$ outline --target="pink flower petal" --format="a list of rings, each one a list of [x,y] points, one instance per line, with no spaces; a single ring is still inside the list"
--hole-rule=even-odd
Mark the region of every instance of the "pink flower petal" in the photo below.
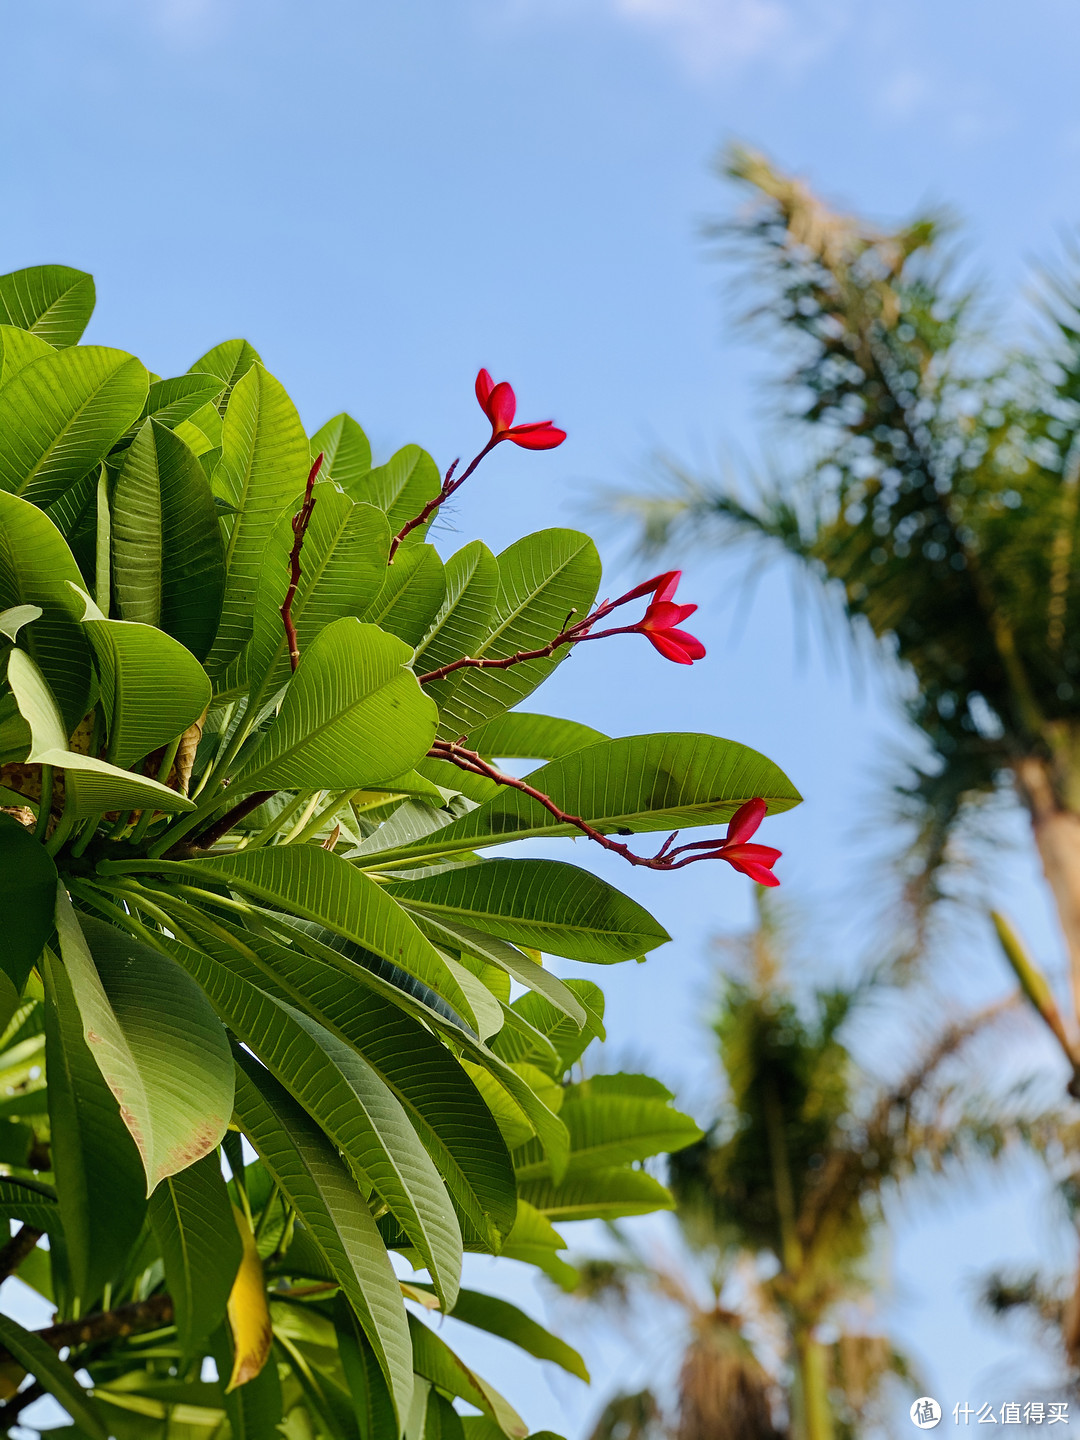
[[[558,447],[566,438],[566,432],[548,422],[542,422],[537,424],[513,427],[508,433],[507,438],[523,448],[534,450],[545,450]]]
[[[488,400],[494,387],[494,382],[489,372],[482,367],[476,376],[475,391],[477,399],[484,412],[488,415]]]
[[[498,382],[491,391],[485,408],[495,433],[508,431],[512,424],[516,410],[516,398],[513,390],[508,382]]]

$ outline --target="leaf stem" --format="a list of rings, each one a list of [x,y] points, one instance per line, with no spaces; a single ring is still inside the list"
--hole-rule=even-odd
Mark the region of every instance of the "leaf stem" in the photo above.
[[[54,767],[47,765],[41,765],[41,790],[37,820],[33,834],[33,838],[44,843],[50,818],[55,781]]]

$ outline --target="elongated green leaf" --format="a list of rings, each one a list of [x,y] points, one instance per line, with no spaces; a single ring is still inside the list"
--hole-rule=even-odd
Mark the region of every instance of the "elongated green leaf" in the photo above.
[[[408,666],[412,651],[399,640],[353,618],[342,618],[327,626],[306,649],[275,721],[234,782],[248,790],[290,788],[305,790],[366,788],[413,768],[429,748],[435,733],[437,713],[433,702],[424,695]]]
[[[567,1249],[566,1242],[549,1220],[526,1201],[519,1200],[517,1220],[501,1251],[505,1257],[534,1265],[564,1289],[573,1289],[577,1280],[577,1272],[558,1256],[558,1251]]]
[[[438,912],[423,910],[407,902],[395,888],[391,892],[417,920],[436,943],[449,944],[491,965],[497,966],[522,984],[544,995],[554,1005],[580,1025],[586,1022],[586,1013],[572,992],[561,980],[530,957],[502,939],[462,923],[442,910]]]
[[[126,768],[183,733],[207,709],[212,693],[205,671],[188,649],[156,627],[127,621],[88,617],[84,623],[96,653],[108,736],[108,760]]]
[[[102,921],[86,916],[76,917],[64,890],[58,889],[57,920],[63,958],[83,1021],[83,1032],[91,1052],[121,1108],[121,1114],[139,1150],[146,1174],[148,1196],[162,1180],[210,1153],[219,1144],[231,1118],[234,1076],[227,1038],[207,999],[185,972],[165,956]]]
[[[222,455],[214,474],[214,491],[236,509],[225,555],[227,577],[220,624],[207,664],[209,669],[221,669],[239,653],[252,634],[252,615],[257,583],[266,548],[282,510],[303,490],[309,465],[308,441],[294,406],[280,383],[256,363],[235,384],[226,409],[222,435]]]
[[[91,692],[92,663],[90,646],[79,622],[83,608],[74,587],[82,584],[82,577],[72,554],[55,524],[36,506],[0,490],[0,610],[26,605],[38,606],[43,613],[20,636],[20,646],[35,660],[55,693],[65,724],[65,738],[84,716]]]
[[[371,505],[354,503],[333,484],[317,483],[313,490],[314,508],[304,540],[300,580],[290,610],[302,657],[323,629],[340,618],[362,616],[384,583],[390,534],[384,514]],[[291,579],[289,557],[294,541],[290,513],[281,516],[268,544],[256,594],[253,638],[246,659],[247,676],[257,703],[260,696],[273,693],[287,681],[291,672],[288,643],[280,611]]]
[[[180,437],[153,418],[144,422],[127,452],[113,491],[112,556],[117,599],[124,619],[160,626],[202,658],[214,638],[224,585],[224,550],[213,496],[198,459]]]
[[[483,755],[505,759],[531,759],[550,760],[560,758],[584,747],[610,738],[601,732],[575,721],[513,711],[503,714],[473,730],[470,736],[470,746]]]
[[[551,762],[530,773],[529,784],[549,796],[562,810],[585,819],[602,832],[642,832],[714,824],[728,820],[745,800],[761,796],[773,814],[788,810],[802,799],[785,774],[763,755],[739,743],[705,735],[658,734],[615,739],[598,743]],[[535,800],[508,787],[490,801],[434,834],[397,850],[379,853],[378,833],[362,847],[364,862],[424,854],[447,853],[536,836],[573,836],[581,833],[573,826],[560,822]]]
[[[521,1182],[520,1197],[551,1220],[558,1223],[590,1219],[612,1220],[674,1208],[674,1200],[667,1188],[645,1171],[626,1168],[584,1170],[556,1185],[545,1179]]]
[[[431,456],[415,445],[406,445],[384,465],[370,470],[356,481],[351,491],[352,498],[373,504],[387,515],[391,533],[395,534],[411,519],[419,514],[427,502],[440,491],[441,475]],[[420,527],[407,538],[406,545],[422,540],[424,527]]]
[[[84,1038],[84,1028],[67,970],[46,950],[44,969],[46,988],[46,1054],[51,1150],[73,1288],[86,1313],[100,1300],[105,1285],[121,1273],[138,1238],[146,1212],[139,1153],[121,1117],[118,1106]]]
[[[173,1300],[178,1341],[185,1359],[195,1356],[210,1335],[224,1320],[228,1298],[242,1255],[241,1239],[233,1220],[232,1209],[216,1149],[183,1171],[165,1178],[149,1200],[149,1216],[164,1264],[166,1286]]]
[[[221,379],[223,390],[217,403],[223,414],[234,386],[255,364],[261,364],[260,356],[246,340],[233,339],[221,343],[210,350],[193,363],[188,374],[211,374]]]
[[[361,1440],[380,1440],[395,1433],[397,1428],[392,1401],[376,1356],[345,1298],[340,1294],[334,1302],[334,1323],[340,1357],[349,1388]]]
[[[639,957],[669,940],[670,936],[641,906],[599,878],[572,865],[543,860],[509,859],[489,861],[394,885],[392,895],[430,914],[456,919],[510,941],[576,960],[611,963]]]
[[[499,587],[499,569],[497,559],[481,541],[474,541],[461,548],[446,563],[444,573],[446,585],[445,599],[417,647],[415,666],[418,674],[433,671],[457,659],[471,655],[473,650],[489,632]],[[429,691],[440,707],[459,679],[456,675],[430,684]]]
[[[531,1053],[510,1045],[508,1036],[500,1035],[495,1048],[509,1060],[523,1060],[548,1070],[547,1045],[555,1051],[556,1063],[550,1073],[559,1077],[579,1059],[593,1038],[606,1038],[603,1024],[604,994],[591,980],[571,979],[564,982],[578,999],[588,1018],[583,1028],[571,1021],[545,997],[536,993],[528,993],[515,1000],[511,1008],[547,1042],[544,1050]]]
[[[439,1290],[449,1298],[457,1294],[461,1260],[461,1236],[446,1190],[399,1101],[363,1058],[316,1022],[203,955],[173,942],[167,948],[201,984],[232,1031],[307,1110],[339,1149],[364,1188],[373,1188],[387,1205],[425,1261]]]
[[[316,846],[277,846],[182,862],[158,863],[159,871],[208,877],[253,898],[317,923],[386,959],[419,980],[448,1001],[470,1024],[474,1019],[466,998],[444,961],[401,908],[375,882],[336,855]]]
[[[52,1395],[92,1440],[108,1440],[108,1428],[99,1405],[78,1382],[70,1368],[61,1361],[54,1350],[44,1340],[0,1313],[0,1343],[40,1384],[47,1393]]]
[[[559,634],[571,613],[582,619],[594,600],[600,579],[600,561],[591,538],[579,532],[554,528],[528,536],[512,545],[498,557],[500,585],[489,631],[471,650],[475,658],[503,659],[519,651],[543,647]],[[466,669],[449,695],[441,703],[442,713],[440,733],[454,739],[517,704],[547,677],[567,652],[565,648],[554,657],[517,664],[506,669]]]
[[[319,474],[322,479],[331,479],[354,500],[362,498],[357,492],[358,484],[371,469],[371,450],[367,437],[357,421],[347,414],[343,413],[334,417],[321,427],[312,438],[310,445],[312,460],[321,453],[324,460]]]
[[[453,1318],[509,1341],[536,1358],[551,1361],[588,1384],[590,1377],[584,1361],[579,1353],[513,1304],[500,1298],[469,1289],[463,1289],[451,1314]]]
[[[187,419],[179,422],[174,428],[176,433],[200,460],[206,474],[210,478],[221,456],[223,424],[219,407],[224,410],[226,391],[214,402],[204,404]],[[216,503],[224,510],[227,502],[219,498]],[[228,513],[232,513],[233,507],[229,506]]]
[[[294,1208],[343,1290],[373,1350],[389,1387],[399,1418],[407,1414],[412,1392],[412,1360],[411,1343],[399,1285],[367,1204],[327,1138],[282,1087],[250,1057],[237,1054],[236,1111],[240,1125]]]
[[[424,1440],[464,1440],[464,1432],[462,1420],[449,1400],[432,1387],[428,1395],[424,1429]]]
[[[212,402],[223,389],[222,378],[212,374],[189,373],[184,375],[157,381],[151,383],[142,419],[150,418],[170,429],[192,416],[206,404]]]
[[[413,1347],[413,1362],[416,1373],[427,1379],[445,1393],[458,1396],[479,1409],[495,1421],[504,1434],[517,1440],[521,1440],[528,1434],[528,1427],[505,1398],[458,1357],[443,1340],[411,1313],[408,1318]]]
[[[446,591],[446,584],[441,560],[433,546],[420,544],[400,550],[391,567],[384,569],[385,580],[382,587],[363,618],[415,646],[427,631],[443,603]]]
[[[138,360],[123,352],[94,345],[58,351],[31,362],[0,390],[0,488],[39,504],[48,504],[95,467],[140,414],[148,392],[148,375]]]
[[[26,828],[9,815],[0,815],[0,912],[3,916],[4,939],[0,951],[0,967],[15,988],[16,995],[21,995],[30,972],[53,931],[57,874],[54,862]]]
[[[192,933],[207,956],[250,982],[303,1010],[357,1050],[399,1100],[447,1186],[469,1240],[475,1239],[496,1250],[515,1222],[516,1196],[511,1158],[492,1130],[492,1115],[469,1076],[429,1028],[403,1012],[400,1006],[354,975],[261,937],[222,923],[211,931],[196,928]],[[183,913],[182,924],[191,928],[190,912]]]
[[[115,484],[112,506],[112,561],[116,596],[123,619],[160,627],[202,660],[209,651],[216,633],[225,580],[223,544],[213,496],[197,457],[177,435],[153,418],[143,424],[127,452]]]
[[[32,743],[28,761],[65,770],[65,784],[71,796],[72,811],[77,819],[114,809],[151,807],[166,812],[194,810],[192,802],[154,780],[133,774],[96,758],[66,750],[64,725],[55,701],[40,671],[31,658],[21,650],[13,650],[8,657],[7,677],[20,711],[30,727]]]
[[[702,1132],[691,1117],[676,1110],[666,1101],[648,1096],[582,1093],[579,1087],[569,1087],[560,1114],[571,1135],[571,1152],[566,1174],[568,1181],[585,1171],[610,1168],[682,1149],[700,1139]],[[548,1166],[534,1141],[513,1156],[519,1181],[542,1178],[548,1175]]]
[[[32,332],[51,345],[58,347],[73,346],[78,342],[94,310],[95,290],[92,275],[58,264],[31,267],[0,276],[0,322]]]
[[[30,331],[4,324],[0,326],[0,389],[29,363],[51,353],[53,347]]]

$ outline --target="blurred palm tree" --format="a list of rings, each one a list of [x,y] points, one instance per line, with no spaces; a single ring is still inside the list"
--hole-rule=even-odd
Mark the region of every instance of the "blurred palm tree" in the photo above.
[[[795,360],[785,378],[794,416],[812,441],[813,460],[797,479],[757,484],[754,493],[688,473],[674,464],[654,494],[620,495],[616,503],[636,519],[645,549],[752,540],[797,558],[856,630],[875,636],[915,680],[907,711],[930,748],[928,759],[901,793],[917,832],[907,895],[919,918],[937,897],[950,838],[967,811],[1007,787],[1026,808],[1070,955],[1074,1010],[1080,1005],[1080,338],[1080,256],[1072,254],[1062,274],[1044,276],[1035,343],[1023,351],[992,346],[979,322],[975,291],[961,283],[945,217],[930,213],[892,230],[828,209],[807,186],[748,149],[734,148],[721,160],[722,171],[748,189],[751,204],[739,220],[711,231],[747,256],[762,299],[754,314],[772,325]],[[1080,1048],[1061,1034],[1075,1070]]]
[[[887,1197],[922,1176],[939,1176],[976,1157],[998,1158],[1010,1144],[1028,1143],[1044,1154],[1065,1125],[1056,1113],[1039,1115],[973,1094],[950,1065],[969,1041],[999,1019],[1012,1002],[1003,1002],[938,1031],[909,1072],[886,1084],[858,1066],[842,1037],[843,1028],[881,988],[880,980],[814,993],[800,1005],[782,976],[782,939],[774,913],[765,911],[759,928],[739,944],[739,962],[725,978],[714,1031],[728,1095],[721,1114],[702,1141],[669,1158],[680,1235],[695,1260],[691,1266],[646,1257],[620,1231],[618,1256],[580,1263],[579,1295],[614,1301],[625,1314],[631,1299],[662,1296],[680,1310],[687,1338],[678,1377],[676,1418],[665,1428],[659,1401],[650,1391],[616,1397],[602,1414],[591,1440],[779,1440],[845,1440],[868,1431],[888,1397],[888,1377],[911,1383],[911,1367],[892,1345],[874,1314]]]

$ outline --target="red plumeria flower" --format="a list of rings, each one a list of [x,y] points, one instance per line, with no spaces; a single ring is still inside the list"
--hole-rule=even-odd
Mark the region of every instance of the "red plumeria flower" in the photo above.
[[[659,653],[672,662],[689,665],[706,655],[705,647],[697,638],[677,627],[699,608],[694,604],[682,605],[674,603],[673,598],[681,577],[681,570],[664,573],[639,587],[626,598],[634,598],[652,591],[653,597],[641,622],[634,628],[645,636]]]
[[[479,404],[492,425],[492,434],[489,446],[507,439],[524,448],[538,450],[554,449],[566,439],[566,432],[556,427],[549,421],[513,425],[516,408],[516,398],[512,388],[508,382],[495,383],[486,369],[481,369],[476,377],[475,390]]]
[[[772,887],[778,886],[780,882],[771,870],[782,854],[779,850],[756,843],[748,843],[758,828],[767,811],[766,802],[760,798],[754,798],[742,805],[730,821],[725,841],[715,853],[717,858],[724,859],[736,869],[762,885]]]

